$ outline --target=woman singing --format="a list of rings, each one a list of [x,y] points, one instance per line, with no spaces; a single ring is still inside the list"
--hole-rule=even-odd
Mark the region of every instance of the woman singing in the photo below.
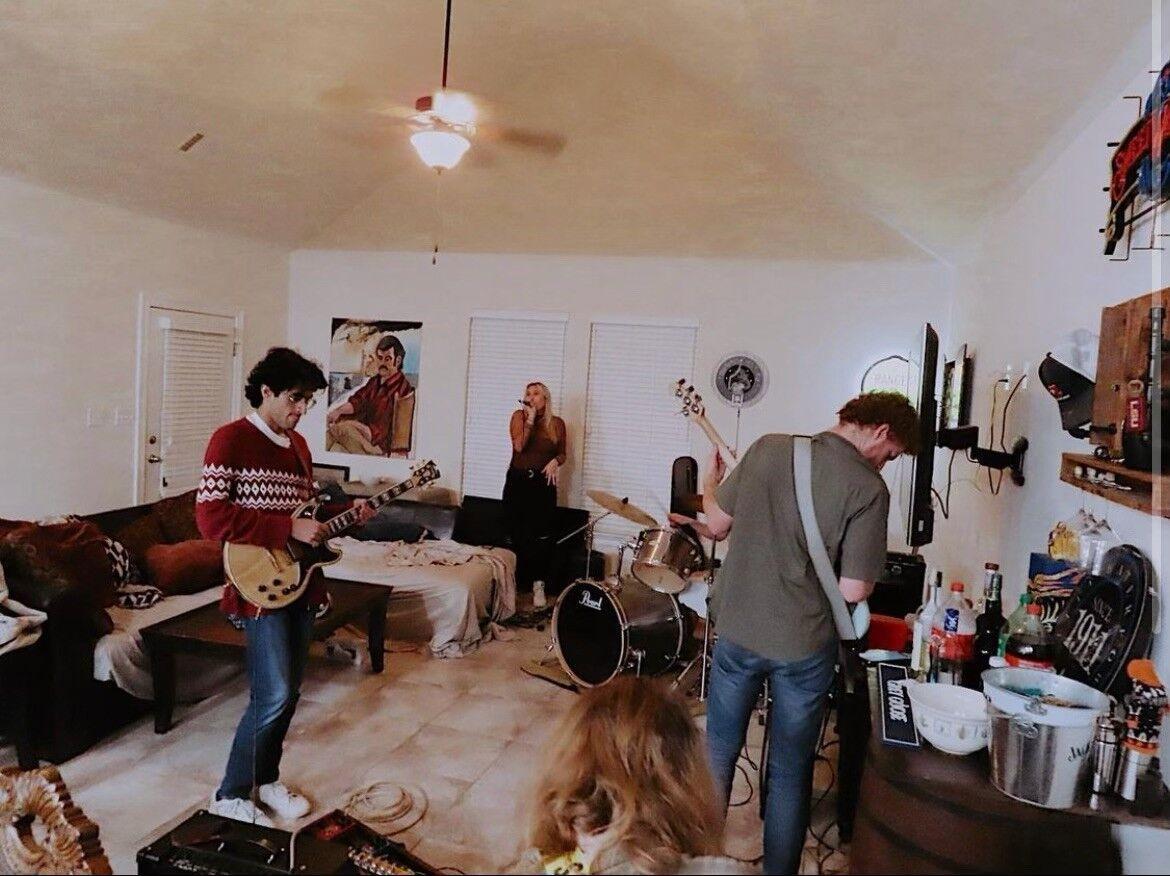
[[[518,558],[518,580],[522,586],[531,586],[534,581],[546,581],[551,550],[550,528],[557,501],[556,491],[560,466],[564,464],[567,452],[566,429],[563,419],[553,415],[549,390],[542,382],[527,384],[521,408],[512,414],[509,426],[512,449],[511,465],[507,473],[503,496],[512,542]]]

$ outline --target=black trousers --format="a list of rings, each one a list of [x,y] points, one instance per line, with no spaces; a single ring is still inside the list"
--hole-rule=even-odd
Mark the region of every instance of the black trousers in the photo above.
[[[547,483],[545,476],[540,470],[509,468],[507,474],[502,498],[513,549],[517,555],[517,585],[529,590],[534,580],[549,581],[552,552],[552,527],[557,498],[556,487]]]

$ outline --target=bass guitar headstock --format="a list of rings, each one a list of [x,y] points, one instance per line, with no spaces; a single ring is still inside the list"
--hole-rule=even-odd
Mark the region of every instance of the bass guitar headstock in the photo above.
[[[705,407],[702,398],[694,387],[684,378],[680,378],[674,386],[675,396],[681,400],[681,412],[684,417],[705,417]]]

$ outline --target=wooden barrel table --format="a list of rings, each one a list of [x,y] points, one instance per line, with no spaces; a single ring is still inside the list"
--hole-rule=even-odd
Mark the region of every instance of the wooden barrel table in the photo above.
[[[1065,811],[1047,810],[1010,799],[991,784],[987,750],[963,757],[944,754],[924,743],[919,749],[883,745],[877,728],[869,738],[850,850],[850,871],[855,874],[984,873],[1122,873],[1121,862],[1110,819],[1087,813],[1084,807]],[[870,706],[877,706],[876,688],[871,679]],[[875,713],[874,728],[881,727]]]

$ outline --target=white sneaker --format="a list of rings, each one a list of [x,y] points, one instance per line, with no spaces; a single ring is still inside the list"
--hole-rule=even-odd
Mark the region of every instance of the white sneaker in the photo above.
[[[209,813],[243,822],[256,824],[265,827],[274,827],[274,822],[249,800],[237,798],[213,799],[208,808]]]
[[[306,797],[290,789],[279,781],[259,786],[258,795],[261,802],[275,813],[277,817],[286,821],[292,821],[302,818],[311,811],[312,805]]]

